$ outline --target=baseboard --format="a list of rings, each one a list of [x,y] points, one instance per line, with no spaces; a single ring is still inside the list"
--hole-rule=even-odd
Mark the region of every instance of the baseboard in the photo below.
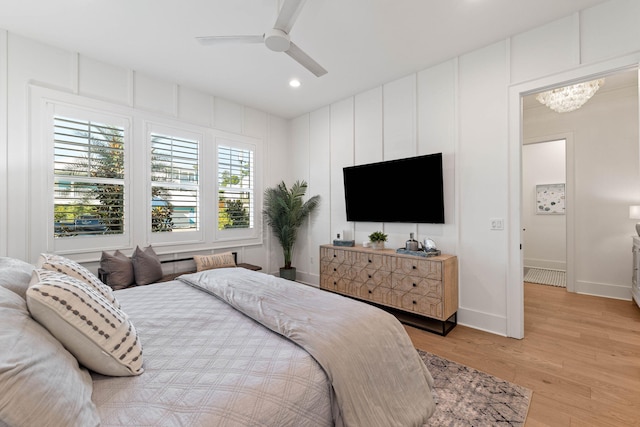
[[[550,260],[538,259],[526,258],[522,261],[525,268],[535,268],[555,270],[566,271],[566,262],[562,261],[558,261]]]
[[[458,325],[463,325],[468,327],[503,336],[507,336],[507,321],[506,317],[482,312],[460,307],[458,310]]]
[[[303,283],[317,287],[319,287],[319,274],[315,273],[310,273],[303,271],[297,270],[296,275],[296,281],[303,282]]]
[[[576,281],[575,288],[576,293],[623,300],[630,301],[632,298],[631,286],[625,286],[601,283],[582,281]]]

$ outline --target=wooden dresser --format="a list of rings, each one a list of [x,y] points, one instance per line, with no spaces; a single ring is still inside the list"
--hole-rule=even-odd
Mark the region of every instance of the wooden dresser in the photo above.
[[[403,322],[445,335],[457,324],[456,314],[458,307],[458,277],[457,257],[450,255],[442,255],[434,257],[423,257],[400,254],[391,249],[376,250],[360,246],[344,247],[323,244],[320,248],[320,285],[322,289],[342,294],[368,302],[390,311]]]

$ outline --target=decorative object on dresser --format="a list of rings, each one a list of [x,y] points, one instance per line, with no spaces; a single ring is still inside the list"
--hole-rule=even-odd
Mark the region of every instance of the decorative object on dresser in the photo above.
[[[632,298],[640,308],[640,286],[639,279],[638,275],[640,266],[640,237],[636,236],[633,236],[633,246],[632,250],[633,254],[633,260],[632,283]]]
[[[380,231],[375,231],[368,236],[370,243],[370,247],[373,249],[384,249],[384,244],[387,240],[387,235]]]
[[[341,236],[338,232],[337,237],[338,238],[333,240],[333,245],[336,246],[341,246],[352,247],[356,244],[354,240],[347,240],[341,239]]]
[[[321,245],[320,250],[320,288],[362,300],[389,311],[404,323],[443,335],[453,329],[457,323],[458,294],[457,257],[452,255],[441,255],[428,258],[396,253],[393,249],[376,250],[359,246],[351,247],[338,247],[331,245]]]
[[[413,233],[410,233],[410,240],[406,242],[405,248],[399,248],[395,251],[400,254],[401,254],[425,257],[439,256],[441,253],[436,247],[435,242],[431,239],[428,238],[424,239],[424,243],[421,248],[419,247],[420,243],[414,240],[413,239]],[[418,249],[412,249],[417,247],[418,245]]]
[[[280,267],[280,277],[294,281],[296,277],[296,269],[292,265],[293,248],[297,239],[297,231],[302,224],[319,205],[319,195],[314,196],[303,202],[303,197],[308,186],[305,181],[296,181],[289,190],[283,181],[275,187],[266,189],[264,195],[264,207],[263,214],[274,235],[282,246],[284,258],[284,267]]]

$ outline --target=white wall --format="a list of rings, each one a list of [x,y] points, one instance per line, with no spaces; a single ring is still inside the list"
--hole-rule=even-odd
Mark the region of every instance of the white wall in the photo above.
[[[632,254],[631,249],[631,237],[634,233],[634,220],[629,219],[629,206],[640,202],[639,123],[637,72],[632,70],[635,78],[628,85],[608,91],[606,79],[604,87],[580,109],[570,113],[558,114],[541,105],[525,110],[523,132],[525,140],[542,140],[549,136],[564,133],[571,135],[573,147],[573,156],[567,160],[573,164],[574,193],[566,196],[573,198],[573,228],[575,251],[574,268],[576,292],[626,299],[630,299]],[[531,240],[529,236],[530,228],[526,226],[525,241],[528,247]],[[553,223],[553,218],[536,216],[536,220],[541,221],[543,217]],[[536,252],[531,258],[543,257],[542,252]],[[558,251],[552,246],[550,255]]]
[[[294,120],[310,122],[308,139],[326,142],[332,162],[323,169],[330,177],[330,214],[323,219],[330,227],[312,228],[306,253],[317,252],[317,242],[329,243],[337,230],[353,228],[356,241],[363,241],[369,232],[382,228],[390,236],[389,247],[402,245],[410,232],[417,232],[419,238],[432,236],[444,252],[459,256],[460,323],[504,335],[522,336],[522,296],[520,244],[520,130],[511,128],[510,112],[514,109],[509,89],[541,78],[550,84],[561,82],[559,75],[571,71],[577,74],[601,67],[603,62],[612,61],[614,66],[635,64],[640,60],[640,2],[632,0],[614,0],[478,50],[327,106],[331,113],[321,121],[309,120],[315,111]],[[440,152],[445,154],[445,176],[446,224],[442,226],[408,224],[346,223],[342,190],[342,167],[371,161]],[[505,218],[505,231],[493,231],[488,228],[492,218]],[[318,266],[303,262],[303,267],[317,284]],[[310,165],[310,157],[297,157],[293,162]],[[602,184],[597,191],[601,193],[611,191]],[[299,136],[292,134],[292,143],[297,145]],[[508,307],[508,303],[519,305],[519,309]],[[520,268],[514,275],[512,265]],[[314,176],[323,165],[317,165]],[[312,176],[300,170],[301,176]],[[622,274],[630,273],[626,267]]]
[[[323,208],[308,224],[309,234],[298,244],[294,262],[306,280],[318,283],[317,245],[331,241],[337,231],[352,230],[357,241],[363,241],[370,232],[381,228],[390,235],[389,246],[401,246],[411,232],[434,238],[442,250],[459,256],[460,300],[459,323],[501,334],[520,335],[523,313],[508,304],[522,306],[521,261],[519,257],[520,215],[520,122],[511,118],[518,107],[511,94],[513,87],[530,86],[534,80],[554,85],[567,75],[580,77],[591,72],[600,72],[604,66],[625,66],[640,62],[640,3],[636,0],[614,0],[535,29],[313,111],[287,123],[276,117],[125,69],[99,64],[90,59],[0,31],[0,95],[6,94],[6,109],[0,102],[0,124],[6,124],[6,133],[0,132],[0,244],[0,254],[27,259],[34,248],[28,248],[28,197],[29,173],[27,84],[32,82],[159,113],[190,122],[265,139],[265,181],[268,186],[284,180],[308,179],[311,194],[321,194]],[[346,165],[427,153],[444,152],[446,225],[437,225],[348,223],[345,218],[341,170]],[[244,248],[241,255],[245,261],[263,265],[272,272],[279,264],[280,248],[264,229],[266,247]],[[489,231],[490,218],[505,218],[504,231]],[[615,198],[637,199],[638,194],[615,194]],[[598,187],[601,194],[612,192],[605,182]],[[587,242],[581,242],[583,251],[593,251]]]
[[[204,93],[131,70],[96,61],[88,57],[53,47],[0,30],[0,97],[3,101],[0,105],[0,224],[0,256],[9,256],[32,261],[35,255],[45,250],[45,239],[39,239],[30,228],[30,193],[37,181],[31,179],[35,172],[30,170],[31,160],[42,147],[42,140],[36,135],[30,134],[29,111],[29,88],[35,86],[48,88],[143,112],[148,112],[176,123],[191,124],[256,138],[262,141],[263,161],[261,165],[264,185],[271,185],[283,178],[282,171],[287,169],[287,159],[289,132],[288,123],[281,118]],[[261,265],[267,271],[272,271],[271,251],[265,250],[271,239],[267,230],[263,230],[264,244],[244,245],[240,242],[227,242],[228,247],[238,252],[240,261]],[[95,268],[99,254],[86,254],[81,257],[90,267]],[[144,194],[144,189],[137,188],[132,191]],[[256,212],[257,218],[261,219],[261,212]]]
[[[539,214],[536,201],[536,186],[542,184],[566,184],[566,170],[565,139],[555,141],[539,142],[524,145],[522,151],[522,218],[523,240],[524,266],[549,269],[566,270],[566,214]],[[525,125],[524,137],[526,141],[528,135],[527,128]]]

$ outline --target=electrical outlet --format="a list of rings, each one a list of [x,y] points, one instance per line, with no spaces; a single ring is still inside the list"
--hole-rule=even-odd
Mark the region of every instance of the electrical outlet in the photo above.
[[[504,219],[500,218],[491,218],[490,221],[490,230],[504,230]]]

